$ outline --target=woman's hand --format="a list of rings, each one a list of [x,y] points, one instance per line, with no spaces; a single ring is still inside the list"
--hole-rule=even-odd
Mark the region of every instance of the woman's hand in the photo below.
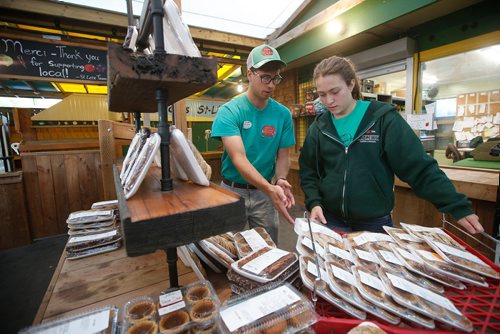
[[[313,220],[313,219],[321,223],[326,225],[327,223],[327,222],[324,216],[321,206],[315,206],[311,211],[310,219]]]
[[[457,223],[459,224],[466,229],[468,233],[474,234],[484,232],[484,228],[483,227],[479,221],[479,217],[475,214],[471,214],[471,215],[465,217],[458,220]]]

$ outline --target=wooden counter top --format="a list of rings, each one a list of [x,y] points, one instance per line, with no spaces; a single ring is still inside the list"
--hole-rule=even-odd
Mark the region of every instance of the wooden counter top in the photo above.
[[[454,184],[458,192],[466,194],[469,198],[483,200],[492,202],[496,202],[497,189],[499,185],[499,170],[494,170],[476,169],[441,166],[443,171]],[[299,171],[298,159],[298,155],[292,155],[290,168],[295,171]],[[395,186],[398,187],[410,188],[410,186],[396,177],[395,182]]]
[[[441,169],[455,185],[457,191],[463,193],[472,199],[478,199],[492,202],[496,202],[497,193],[497,189],[499,185],[499,177],[500,171],[469,169],[446,167],[442,166]],[[398,187],[410,188],[410,186],[396,177],[395,184]]]
[[[34,324],[45,322],[54,318],[65,317],[107,305],[115,305],[121,309],[128,300],[143,295],[156,295],[170,287],[165,253],[161,251],[137,257],[127,257],[124,246],[119,250],[86,258],[75,260],[67,260],[63,253],[34,320]],[[179,283],[185,285],[199,280],[191,269],[183,265],[179,260],[177,266]]]

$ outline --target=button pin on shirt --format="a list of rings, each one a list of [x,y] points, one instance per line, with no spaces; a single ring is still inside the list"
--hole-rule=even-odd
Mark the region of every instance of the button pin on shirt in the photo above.
[[[252,127],[252,123],[249,121],[244,121],[243,125],[243,129],[250,129]]]

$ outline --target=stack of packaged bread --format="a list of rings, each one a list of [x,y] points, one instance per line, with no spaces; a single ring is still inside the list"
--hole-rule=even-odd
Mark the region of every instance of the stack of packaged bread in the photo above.
[[[118,204],[116,200],[113,201],[106,201],[94,203],[89,210],[84,210],[71,213],[66,220],[68,228],[68,232],[69,238],[65,249],[67,259],[76,259],[103,253],[118,249],[121,246],[122,240],[119,230],[119,223]]]

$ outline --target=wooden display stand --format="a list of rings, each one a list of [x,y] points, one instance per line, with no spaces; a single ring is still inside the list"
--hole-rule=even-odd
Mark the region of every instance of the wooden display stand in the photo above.
[[[245,213],[244,200],[238,196],[214,185],[203,187],[187,182],[174,182],[170,177],[169,144],[170,139],[167,106],[215,84],[217,80],[217,61],[212,58],[200,58],[169,54],[165,53],[163,35],[163,4],[161,0],[152,0],[143,11],[142,25],[139,36],[154,30],[155,50],[152,56],[131,53],[116,44],[108,44],[108,75],[109,107],[111,111],[133,113],[158,111],[159,115],[158,133],[160,137],[161,169],[151,167],[137,194],[128,200],[125,199],[118,172],[114,170],[115,184],[119,205],[126,248],[128,256],[134,256],[150,253],[162,248],[166,251],[171,287],[178,287],[176,247],[224,232],[243,229],[245,222]],[[152,29],[145,17],[152,15]]]

